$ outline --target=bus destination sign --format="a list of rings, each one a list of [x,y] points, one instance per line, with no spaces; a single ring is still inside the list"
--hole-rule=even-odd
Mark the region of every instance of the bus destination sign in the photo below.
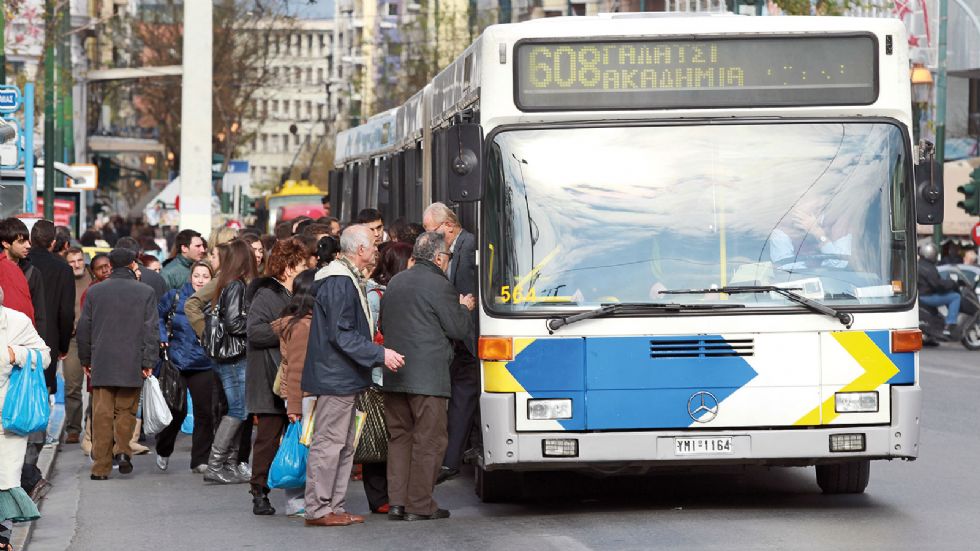
[[[516,52],[516,103],[524,111],[559,110],[709,108],[839,105],[867,105],[877,100],[876,41],[872,35],[823,36],[720,38],[683,40],[524,42],[518,44]]]

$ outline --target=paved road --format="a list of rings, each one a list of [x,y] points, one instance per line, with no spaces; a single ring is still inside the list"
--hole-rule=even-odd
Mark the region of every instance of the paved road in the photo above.
[[[922,354],[922,382],[926,390],[920,460],[913,462],[873,462],[871,484],[864,496],[821,496],[810,468],[753,469],[739,474],[673,474],[654,477],[556,481],[521,503],[488,506],[477,501],[470,481],[461,477],[438,488],[436,497],[454,514],[451,520],[414,523],[391,522],[372,515],[365,525],[342,528],[306,528],[298,518],[251,516],[247,486],[205,486],[186,467],[190,441],[183,439],[168,473],[158,472],[150,455],[136,458],[134,475],[98,482],[88,480],[88,461],[72,446],[66,446],[57,460],[54,489],[45,502],[29,550],[211,549],[513,549],[815,549],[975,549],[980,538],[980,485],[978,423],[980,412],[980,355],[950,344]],[[351,485],[350,511],[361,512],[368,508],[359,482]],[[282,494],[276,491],[274,505],[282,510]]]

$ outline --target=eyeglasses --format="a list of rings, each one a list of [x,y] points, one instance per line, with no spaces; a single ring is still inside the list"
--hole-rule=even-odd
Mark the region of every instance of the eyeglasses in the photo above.
[[[451,261],[453,257],[453,253],[451,252],[440,252],[436,254],[439,254],[444,255],[447,257],[447,261]]]

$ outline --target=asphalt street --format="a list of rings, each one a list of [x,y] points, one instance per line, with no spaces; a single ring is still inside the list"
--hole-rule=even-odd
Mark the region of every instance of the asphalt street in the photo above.
[[[54,488],[45,500],[28,549],[32,551],[62,550],[201,549],[529,549],[533,550],[624,549],[976,549],[980,536],[980,485],[978,420],[980,410],[980,352],[969,352],[956,343],[923,352],[921,378],[925,393],[920,458],[914,462],[873,462],[868,492],[854,496],[823,496],[816,485],[813,468],[756,468],[734,473],[673,473],[654,476],[587,479],[572,477],[549,479],[520,503],[483,505],[474,494],[470,472],[437,488],[440,505],[452,510],[452,519],[417,523],[393,522],[380,515],[370,515],[365,524],[338,528],[308,528],[298,519],[284,517],[282,492],[273,492],[273,503],[281,513],[271,517],[253,517],[247,486],[206,486],[188,468],[190,441],[183,437],[166,473],[155,468],[153,454],[135,458],[135,473],[101,482],[89,481],[89,462],[74,445],[62,447],[53,476]],[[359,481],[350,488],[349,511],[367,512],[367,504]]]

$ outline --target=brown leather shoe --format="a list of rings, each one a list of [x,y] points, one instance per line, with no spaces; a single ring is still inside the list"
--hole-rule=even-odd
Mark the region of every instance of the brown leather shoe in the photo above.
[[[341,514],[339,515],[331,513],[322,517],[311,519],[305,519],[305,526],[347,526],[352,523],[351,519],[345,514]]]
[[[352,524],[359,523],[364,523],[365,519],[364,516],[348,513],[344,512],[343,515],[346,515]]]
[[[65,440],[65,444],[78,444],[80,441],[80,437],[79,433],[72,432],[66,434]]]

